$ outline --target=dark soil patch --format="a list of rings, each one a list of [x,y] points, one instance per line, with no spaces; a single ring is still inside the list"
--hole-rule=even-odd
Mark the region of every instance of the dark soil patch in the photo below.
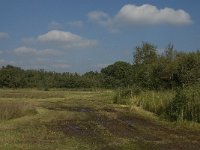
[[[62,110],[67,111],[82,112],[90,113],[94,112],[94,110],[88,107],[84,107],[78,106],[77,107],[73,106],[74,107],[70,106],[66,106],[65,104],[61,103],[55,103],[51,104],[51,103],[47,105],[46,104],[42,106],[45,108],[51,110],[60,110],[61,111]]]
[[[117,111],[111,108],[103,108],[102,111],[111,112],[112,113],[116,113]]]
[[[88,107],[64,107],[69,111],[82,112],[90,113],[94,112],[94,110]]]
[[[146,127],[151,128],[149,127],[153,128],[151,127],[156,127],[156,128],[160,126],[154,123],[149,120],[147,120],[144,118],[136,116],[134,116],[130,114],[126,113],[127,114],[120,114],[118,115],[118,119],[128,124],[133,126]]]
[[[119,137],[130,138],[136,137],[137,133],[138,134],[136,130],[133,128],[132,128],[126,124],[123,123],[118,120],[108,120],[103,122],[102,121],[102,125],[112,134]]]
[[[112,108],[102,108],[98,110],[87,107],[67,106],[63,105],[54,105],[54,109],[55,109],[86,113],[89,117],[84,120],[60,120],[59,122],[53,123],[54,125],[50,127],[54,130],[61,131],[67,136],[77,137],[88,143],[93,144],[96,146],[99,146],[99,149],[120,149],[120,145],[116,146],[116,145],[109,144],[109,137],[123,138],[128,139],[134,139],[143,143],[149,143],[155,149],[162,150],[173,149],[177,150],[200,149],[200,132],[194,132],[184,129],[174,129],[152,121],[136,115],[127,111],[118,111]],[[114,114],[118,117],[112,119],[108,116],[110,113]],[[105,114],[104,112],[109,112]]]
[[[64,133],[69,136],[89,136],[91,137],[96,136],[100,133],[94,129],[96,129],[95,126],[96,126],[95,124],[91,122],[81,121],[67,121],[69,122],[65,122],[60,124],[58,124],[59,131],[60,130]]]

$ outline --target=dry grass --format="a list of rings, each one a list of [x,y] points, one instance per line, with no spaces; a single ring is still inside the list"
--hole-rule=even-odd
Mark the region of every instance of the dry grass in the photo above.
[[[36,113],[36,111],[34,107],[31,103],[24,102],[20,102],[6,101],[1,101],[0,104],[0,120],[5,120],[21,117],[27,115]]]

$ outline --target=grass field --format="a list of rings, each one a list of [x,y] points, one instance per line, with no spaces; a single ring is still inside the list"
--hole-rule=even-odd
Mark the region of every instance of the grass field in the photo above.
[[[171,149],[182,150],[200,150],[200,128],[199,124],[194,124],[192,127],[162,121],[152,113],[145,111],[138,107],[123,105],[113,104],[113,100],[114,92],[105,90],[93,91],[52,90],[48,91],[43,91],[31,89],[20,89],[16,90],[8,89],[0,89],[0,149],[5,150],[33,150],[37,149],[46,150],[94,150],[141,150],[154,150],[158,149],[165,150]]]

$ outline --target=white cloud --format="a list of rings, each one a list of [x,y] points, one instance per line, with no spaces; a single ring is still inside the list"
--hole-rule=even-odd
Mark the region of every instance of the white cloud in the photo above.
[[[32,55],[43,56],[56,56],[64,54],[60,51],[49,49],[39,50],[32,48],[24,46],[23,46],[15,49],[14,48],[14,53],[18,55],[30,55],[34,56]]]
[[[80,41],[81,39],[82,38],[78,36],[74,34],[73,34],[70,32],[65,32],[57,30],[53,30],[51,31],[50,31],[47,33],[40,35],[37,37],[38,41],[45,42],[69,42]]]
[[[192,23],[191,19],[189,14],[183,10],[179,9],[180,10],[175,10],[171,8],[158,9],[156,6],[145,4],[141,6],[131,5],[130,4],[122,7],[118,14],[114,18],[117,22],[122,21],[123,24],[131,25],[140,24],[160,24],[164,23],[175,25],[184,25]]]
[[[98,11],[94,11],[89,13],[88,16],[89,20],[90,20],[102,26],[110,28],[116,28],[129,26],[142,25],[154,25],[161,24],[180,25],[187,25],[192,23],[192,21],[190,15],[185,11],[181,9],[177,10],[175,10],[172,8],[167,8],[160,9],[155,6],[149,4],[145,4],[140,6],[132,5],[133,4],[128,4],[123,6],[117,14],[113,17],[110,16],[104,12]]]
[[[8,37],[10,37],[8,33],[4,32],[0,32],[0,39],[10,38]]]
[[[72,22],[68,22],[67,25],[71,27],[79,28],[83,27],[83,22],[81,21],[70,21]]]
[[[95,40],[90,40],[83,38],[78,35],[74,34],[70,32],[63,31],[57,30],[52,30],[35,38],[32,38],[24,39],[24,42],[27,44],[33,43],[40,44],[44,44],[52,46],[54,46],[62,48],[79,48],[92,47],[96,45],[97,43],[97,41]]]
[[[17,54],[24,54],[22,55],[26,54],[24,55],[28,54],[32,55],[33,53],[34,55],[38,52],[37,51],[36,49],[24,46],[22,47],[21,47],[14,49],[14,52]]]

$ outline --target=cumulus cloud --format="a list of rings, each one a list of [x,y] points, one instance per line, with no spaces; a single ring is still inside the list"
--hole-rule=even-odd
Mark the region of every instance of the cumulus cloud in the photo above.
[[[154,25],[161,24],[180,25],[187,25],[192,23],[192,21],[190,15],[185,11],[181,9],[177,10],[175,10],[172,8],[165,7],[167,8],[160,9],[155,6],[149,4],[145,4],[140,6],[133,5],[131,4],[127,4],[122,7],[116,15],[112,17],[105,13],[106,12],[98,11],[94,11],[89,13],[88,16],[89,20],[103,26],[111,28],[116,28],[128,26],[143,25]]]
[[[83,22],[81,21],[70,21],[72,22],[68,22],[67,25],[71,27],[79,28],[83,27]]]
[[[36,43],[45,44],[58,47],[65,48],[82,48],[95,46],[97,43],[97,41],[95,40],[91,40],[83,38],[81,36],[74,34],[70,32],[63,31],[57,30],[52,30],[35,38],[31,38],[25,39],[24,40],[25,43]]]
[[[62,55],[62,52],[60,51],[49,49],[39,50],[29,47],[24,46],[14,49],[14,53],[18,55],[30,55],[34,56],[32,55],[41,56],[55,56]]]
[[[10,37],[8,33],[4,32],[0,32],[0,39],[10,38],[8,37]]]

